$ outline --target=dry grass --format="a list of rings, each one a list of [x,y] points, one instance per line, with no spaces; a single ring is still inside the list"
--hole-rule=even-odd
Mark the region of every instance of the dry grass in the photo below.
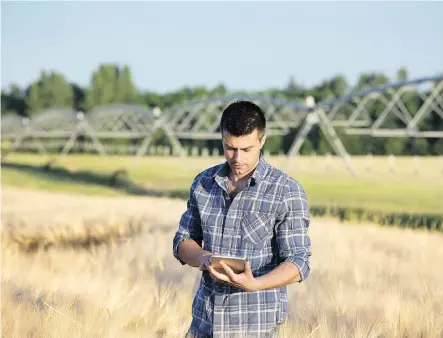
[[[2,336],[15,338],[30,337],[182,337],[189,326],[192,297],[198,270],[180,266],[171,255],[172,237],[181,214],[185,207],[185,201],[147,198],[80,197],[7,188],[2,190]],[[330,219],[313,219],[311,233],[313,245],[312,274],[305,283],[290,286],[290,319],[282,331],[282,337],[441,337],[443,333],[443,271],[440,266],[443,259],[443,238],[441,234],[378,227],[370,225],[346,225]]]

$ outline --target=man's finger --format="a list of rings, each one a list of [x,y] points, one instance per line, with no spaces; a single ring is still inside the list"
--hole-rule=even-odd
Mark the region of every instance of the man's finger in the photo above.
[[[212,277],[218,281],[226,282],[228,284],[232,284],[231,280],[227,276],[222,274],[218,274],[216,275],[212,274]]]
[[[248,260],[245,264],[245,274],[250,277],[252,277],[253,276],[250,263]]]
[[[237,276],[234,272],[228,265],[223,262],[220,263],[224,269],[231,280],[233,282],[235,282],[237,278]]]
[[[216,271],[212,266],[208,266],[208,269],[211,275],[217,279],[222,280],[220,281],[225,281],[230,283],[231,281],[229,277],[223,274]]]

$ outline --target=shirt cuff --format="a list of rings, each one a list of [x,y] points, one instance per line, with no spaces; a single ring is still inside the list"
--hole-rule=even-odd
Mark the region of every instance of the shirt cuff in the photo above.
[[[186,265],[186,263],[181,260],[178,254],[178,251],[180,243],[186,240],[192,239],[189,237],[191,236],[180,235],[176,235],[173,242],[173,254],[176,259],[183,265]]]
[[[283,261],[286,262],[290,262],[296,265],[299,271],[300,275],[300,283],[305,280],[309,276],[310,270],[309,264],[303,259],[300,258],[295,256],[289,256]]]

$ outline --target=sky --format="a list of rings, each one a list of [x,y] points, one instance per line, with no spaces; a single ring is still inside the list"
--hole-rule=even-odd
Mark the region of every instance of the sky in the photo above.
[[[5,90],[12,82],[24,87],[37,80],[42,70],[61,72],[69,81],[89,87],[92,73],[102,63],[113,63],[130,66],[137,88],[162,93],[189,86],[214,86],[223,82],[230,90],[259,90],[284,87],[292,75],[298,84],[309,87],[338,74],[344,75],[350,83],[354,83],[362,72],[382,72],[393,78],[400,67],[407,67],[411,78],[434,75],[443,73],[443,2],[250,2],[166,2],[138,2],[86,1],[1,2],[1,87]]]

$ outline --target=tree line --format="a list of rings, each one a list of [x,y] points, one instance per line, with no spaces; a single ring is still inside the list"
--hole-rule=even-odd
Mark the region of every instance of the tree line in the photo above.
[[[254,92],[232,92],[222,83],[212,88],[201,86],[191,87],[187,86],[174,91],[162,94],[151,91],[144,91],[137,88],[133,81],[130,67],[113,64],[100,64],[92,74],[89,87],[83,87],[69,81],[64,75],[57,72],[42,71],[38,79],[25,88],[12,84],[8,89],[1,92],[1,103],[2,115],[13,114],[25,117],[31,117],[47,109],[54,108],[68,107],[86,112],[97,106],[113,104],[136,104],[151,108],[158,107],[163,110],[186,101],[216,96],[233,95],[242,95],[263,96],[303,102],[307,96],[312,96],[318,102],[330,100],[351,93],[386,84],[395,81],[404,81],[408,79],[408,72],[406,68],[400,68],[392,79],[381,73],[362,73],[355,84],[350,85],[342,75],[337,75],[309,88],[298,84],[294,78],[290,77],[287,83],[280,88],[270,88]],[[339,136],[348,152],[352,155],[368,154],[383,155],[389,154],[400,155],[436,155],[443,154],[443,139],[405,138],[374,138],[366,136],[346,135],[341,128],[336,128]],[[314,127],[301,150],[302,154],[333,152],[318,126]],[[287,153],[298,130],[294,129],[288,135],[269,137],[266,147],[271,153]],[[403,101],[407,109],[413,114],[423,102],[421,97],[414,92],[404,94]],[[421,130],[443,130],[443,120],[435,113],[421,123]],[[369,115],[374,122],[385,107],[379,103],[371,107]],[[212,146],[214,141],[186,141],[187,146]],[[385,126],[394,127],[404,127],[401,121],[393,119],[386,122]],[[156,144],[164,144],[168,142],[164,135],[157,135]]]

